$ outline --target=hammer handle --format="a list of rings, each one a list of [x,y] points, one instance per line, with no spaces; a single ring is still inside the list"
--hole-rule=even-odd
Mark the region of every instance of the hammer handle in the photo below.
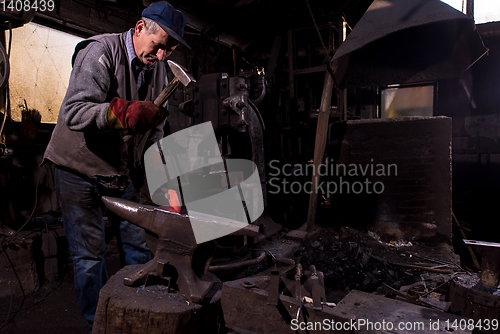
[[[171,81],[170,81],[166,88],[162,91],[154,101],[153,103],[158,106],[163,105],[163,104],[172,94],[177,88],[179,86],[180,82],[177,77],[173,77],[175,78]],[[133,136],[130,134],[128,134],[124,136],[123,140],[127,143],[131,140]]]
[[[175,78],[171,81],[170,81],[166,88],[162,91],[154,101],[155,106],[156,105],[162,105],[172,94],[177,88],[179,86],[180,82],[178,78],[174,77]]]

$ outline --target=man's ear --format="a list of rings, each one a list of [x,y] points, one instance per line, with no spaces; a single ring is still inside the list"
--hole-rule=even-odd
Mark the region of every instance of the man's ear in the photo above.
[[[143,20],[138,20],[135,27],[135,31],[134,33],[138,38],[145,30],[145,24]]]

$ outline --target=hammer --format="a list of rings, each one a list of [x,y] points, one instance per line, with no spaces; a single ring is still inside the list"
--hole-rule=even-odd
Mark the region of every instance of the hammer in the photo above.
[[[156,105],[163,105],[165,102],[173,93],[179,86],[182,82],[182,84],[187,87],[191,82],[196,82],[196,80],[189,74],[185,68],[178,64],[168,59],[167,62],[172,71],[174,75],[174,80],[170,81],[166,88],[160,93],[153,103]],[[134,137],[130,134],[125,135],[123,141],[128,142]]]
[[[189,74],[185,68],[178,64],[170,60],[167,61],[167,62],[174,75],[174,78],[160,94],[154,101],[154,105],[162,105],[173,93],[177,89],[181,83],[186,87],[192,82],[196,82],[196,80]]]

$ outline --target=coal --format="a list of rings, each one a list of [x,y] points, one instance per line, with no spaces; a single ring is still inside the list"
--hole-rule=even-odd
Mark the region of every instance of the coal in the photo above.
[[[311,242],[304,247],[300,253],[300,262],[304,268],[308,268],[311,264],[324,273],[326,289],[349,291],[355,289],[371,293],[381,288],[382,282],[398,290],[401,286],[414,283],[420,279],[419,275],[399,267],[391,266],[380,251],[373,248],[371,243],[365,239],[370,239],[368,234],[364,237],[361,232],[352,233],[350,227],[347,232],[342,229],[338,235],[330,235]]]

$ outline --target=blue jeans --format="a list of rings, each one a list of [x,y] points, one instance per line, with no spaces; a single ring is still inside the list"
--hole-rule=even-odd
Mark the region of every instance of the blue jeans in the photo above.
[[[104,188],[91,179],[77,173],[55,167],[55,189],[61,205],[63,223],[73,262],[75,290],[79,307],[83,316],[91,328],[93,323],[98,300],[99,292],[108,279],[104,257],[106,249],[105,224],[102,215],[106,214],[113,227],[118,243],[122,265],[141,264],[148,262],[152,256],[145,242],[145,230],[126,221],[106,210],[101,200],[101,196],[119,197],[140,203],[140,195],[131,184],[122,192],[115,191]]]

